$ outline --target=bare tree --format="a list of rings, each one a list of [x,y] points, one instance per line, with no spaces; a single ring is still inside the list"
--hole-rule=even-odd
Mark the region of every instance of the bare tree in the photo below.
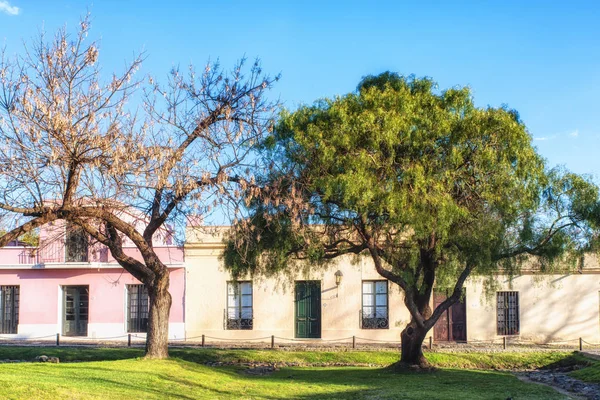
[[[95,240],[107,246],[118,263],[148,288],[150,303],[146,357],[167,358],[168,318],[171,304],[168,269],[153,249],[153,239],[166,224],[177,222],[192,213],[202,216],[224,203],[236,207],[236,201],[252,179],[253,147],[270,127],[276,103],[267,101],[265,93],[279,77],[264,76],[258,61],[247,67],[244,59],[237,63],[232,71],[224,72],[218,63],[210,63],[198,73],[192,68],[184,73],[173,68],[164,87],[149,78],[147,83],[133,78],[143,59],[140,55],[122,73],[105,80],[98,65],[98,43],[86,44],[90,21],[85,17],[73,38],[63,28],[49,41],[43,35],[22,54],[9,58],[3,51],[0,66],[0,217],[11,220],[11,229],[0,237],[0,246],[51,221],[60,220],[80,226]],[[131,241],[141,253],[142,262],[125,254],[122,244]]]

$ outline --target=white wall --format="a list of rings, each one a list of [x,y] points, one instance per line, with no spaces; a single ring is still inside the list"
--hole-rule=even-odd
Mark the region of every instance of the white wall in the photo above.
[[[372,330],[359,328],[363,280],[381,280],[367,256],[354,265],[352,257],[344,257],[325,270],[298,273],[291,278],[267,279],[255,278],[253,282],[254,330],[226,330],[223,325],[226,302],[226,283],[230,278],[219,259],[222,249],[221,237],[189,230],[186,248],[186,336],[190,338],[199,337],[203,334],[228,340],[238,340],[275,336],[294,339],[294,280],[317,280],[321,281],[322,311],[322,340],[329,340],[352,337],[399,342],[401,332],[411,317],[403,303],[403,294],[397,285],[389,282],[389,329]],[[507,276],[498,276],[499,290],[519,290],[520,314],[520,339],[525,341],[546,342],[577,339],[581,337],[588,342],[600,343],[600,270],[596,257],[588,257],[583,272],[567,275],[539,275],[527,274],[513,278],[511,282]],[[482,279],[473,277],[465,282],[467,315],[467,339],[471,341],[498,339],[496,321],[496,295],[486,296]],[[335,273],[339,268],[343,273],[343,281],[338,288],[335,283]]]

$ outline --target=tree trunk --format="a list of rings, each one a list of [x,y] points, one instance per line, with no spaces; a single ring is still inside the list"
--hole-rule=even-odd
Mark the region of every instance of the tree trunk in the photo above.
[[[155,282],[148,288],[150,305],[147,337],[146,342],[146,358],[161,359],[168,358],[168,339],[169,317],[172,301],[172,297],[168,291],[169,283],[169,275],[168,271],[161,278],[157,278]]]
[[[413,320],[401,333],[401,359],[400,363],[404,365],[412,366],[416,365],[422,367],[428,367],[429,365],[423,354],[422,348],[423,342],[428,331],[424,328],[420,328]]]

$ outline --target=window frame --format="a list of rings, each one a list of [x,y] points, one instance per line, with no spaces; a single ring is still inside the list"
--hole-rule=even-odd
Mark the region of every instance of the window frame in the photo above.
[[[150,302],[149,299],[149,295],[146,287],[142,284],[126,284],[126,294],[127,298],[126,303],[126,329],[127,333],[147,333],[148,329],[149,311]],[[132,319],[132,292],[131,288],[135,290],[136,298],[136,316]],[[140,311],[143,306],[144,297],[148,309]]]
[[[389,280],[361,280],[361,294],[360,327],[362,329],[389,329]],[[382,306],[377,304],[377,282],[385,282],[386,293],[385,318],[377,317],[377,308],[381,308]],[[369,318],[365,318],[364,313],[365,307],[373,308],[375,317]],[[369,306],[365,306],[364,301],[366,295],[372,295],[373,305]],[[372,284],[372,293],[364,293],[364,283]]]
[[[226,288],[225,328],[227,330],[253,330],[254,311],[253,286],[252,281],[227,281]],[[234,300],[236,304],[230,306],[230,287],[234,285]],[[250,293],[243,294],[242,285],[248,285],[250,289]],[[245,296],[250,298],[250,306],[244,306],[243,297]],[[243,318],[244,314],[244,310],[250,309],[250,318]],[[230,318],[230,310],[234,310],[237,318]]]
[[[520,298],[519,291],[513,291],[496,291],[496,315],[497,335],[502,336],[520,336]],[[513,310],[513,314],[516,318],[511,321],[510,315],[511,311],[511,305],[517,310]],[[499,307],[501,297],[503,306],[502,313]],[[511,297],[517,300],[512,302],[509,301]],[[501,325],[500,318],[501,314],[503,318],[502,324]]]
[[[0,334],[17,334],[18,332],[20,305],[20,285],[0,285]],[[8,308],[5,300],[9,296],[5,295],[7,290],[10,290],[10,305]],[[7,315],[11,317],[7,320]]]
[[[65,262],[84,263],[89,261],[89,256],[90,238],[84,229],[74,224],[67,223],[65,227],[65,240],[64,244],[65,258]]]

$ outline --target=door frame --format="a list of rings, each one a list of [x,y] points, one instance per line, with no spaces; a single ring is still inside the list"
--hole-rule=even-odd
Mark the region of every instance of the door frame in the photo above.
[[[89,309],[90,302],[89,289],[89,285],[61,285],[61,301],[62,305],[61,322],[61,336],[78,337],[84,337],[88,336],[89,324]],[[88,298],[87,302],[88,310],[88,318],[86,322],[85,328],[85,332],[78,333],[72,334],[68,334],[66,331],[67,326],[66,321],[66,311],[67,306],[66,301],[66,290],[70,288],[76,288],[80,290],[83,289],[87,289],[88,293]],[[75,301],[79,301],[79,293],[77,297]]]
[[[294,337],[298,339],[321,339],[322,335],[322,311],[321,280],[299,280],[294,282]],[[296,296],[297,296],[297,284],[304,284],[309,287],[313,284],[317,287],[318,299],[318,303],[319,303],[317,308],[318,312],[317,321],[318,319],[318,336],[310,337],[311,336],[303,337],[298,336],[298,328],[297,330],[298,322],[298,308]]]
[[[463,292],[459,301],[450,306],[444,313],[446,318],[447,339],[436,339],[436,326],[441,322],[439,318],[434,325],[433,330],[433,335],[434,340],[441,342],[467,342],[467,311],[466,292],[466,288],[461,289]],[[457,340],[453,335],[453,317],[452,319],[453,308],[461,303],[464,310],[464,339]],[[447,299],[449,292],[448,288],[445,290],[438,290],[437,293],[443,294]],[[433,303],[434,309],[436,308],[435,297],[436,290],[434,288],[433,297]]]

